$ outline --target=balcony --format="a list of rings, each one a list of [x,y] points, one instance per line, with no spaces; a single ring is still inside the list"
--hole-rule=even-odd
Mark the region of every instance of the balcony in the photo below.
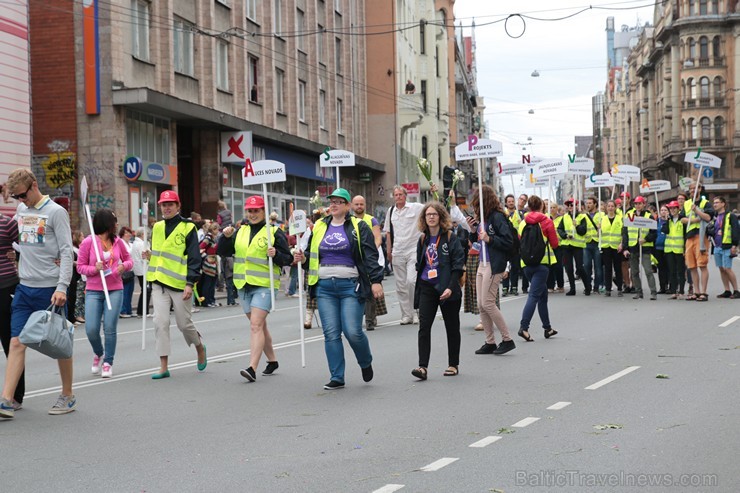
[[[699,107],[704,108],[710,107],[711,103],[709,98],[702,98],[700,99],[699,100]]]
[[[712,145],[712,140],[709,138],[704,138],[700,139],[700,146],[703,147],[708,147]]]
[[[686,147],[693,148],[697,147],[697,140],[695,139],[688,139],[686,143]]]
[[[699,58],[698,61],[698,66],[701,67],[709,67],[710,65],[710,59],[708,58]]]
[[[689,99],[685,101],[685,107],[688,109],[695,108],[696,106],[696,100],[694,99]]]
[[[725,56],[716,56],[714,57],[713,58],[713,66],[716,67],[722,67],[726,66]]]
[[[724,107],[725,105],[725,98],[723,97],[715,97],[714,100],[714,106],[717,107]]]
[[[715,138],[715,146],[725,146],[726,144],[726,139],[724,138]]]

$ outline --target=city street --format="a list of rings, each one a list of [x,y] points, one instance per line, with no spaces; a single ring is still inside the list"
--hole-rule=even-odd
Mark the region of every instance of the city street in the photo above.
[[[711,264],[709,303],[624,298],[582,295],[550,297],[551,319],[559,334],[545,341],[536,315],[530,332],[536,342],[528,343],[515,336],[525,296],[502,298],[502,309],[518,348],[503,356],[473,354],[483,342],[483,333],[472,331],[478,317],[463,314],[460,375],[445,378],[446,344],[441,319],[434,324],[429,379],[420,383],[409,373],[417,364],[416,326],[401,326],[393,276],[384,282],[390,312],[369,336],[374,358],[375,379],[366,384],[347,344],[346,389],[329,391],[322,388],[329,379],[320,329],[306,330],[306,368],[301,367],[298,301],[278,294],[277,308],[268,318],[281,368],[271,377],[263,377],[264,357],[252,384],[238,374],[248,363],[249,329],[240,307],[205,309],[193,316],[208,348],[209,364],[204,374],[196,371],[194,349],[187,347],[173,326],[172,378],[153,382],[149,376],[158,366],[151,319],[147,319],[146,350],[141,351],[141,319],[120,320],[114,379],[104,380],[90,374],[92,354],[81,325],[76,333],[75,388],[78,411],[66,416],[46,415],[60,389],[56,363],[30,350],[27,359],[27,398],[14,420],[0,421],[0,439],[6,450],[0,469],[6,491],[149,492],[229,491],[260,492],[369,492],[654,491],[740,491],[736,454],[740,436],[740,397],[737,384],[740,359],[740,301],[715,299],[721,287],[717,269]]]

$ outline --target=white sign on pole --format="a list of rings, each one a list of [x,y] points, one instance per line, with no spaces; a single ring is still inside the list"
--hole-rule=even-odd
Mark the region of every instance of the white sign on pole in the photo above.
[[[499,169],[498,176],[510,176],[526,174],[527,172],[527,168],[525,164],[521,163],[515,163],[511,164],[502,164]]]
[[[305,233],[307,230],[306,212],[302,210],[294,210],[289,225],[289,235],[296,235]]]
[[[80,186],[80,195],[81,201],[83,205],[86,204],[87,200],[88,186],[86,178],[86,176],[83,176]]]
[[[648,187],[640,186],[640,194],[646,194],[655,192],[666,191],[670,191],[672,187],[670,182],[666,180],[653,180],[647,182]]]
[[[614,165],[611,172],[616,181],[616,176],[625,177],[625,175],[628,179],[628,182],[640,182],[640,177],[641,171],[639,167],[632,165]]]
[[[630,179],[629,175],[623,174],[613,174],[612,177],[613,182],[616,184],[625,186],[629,185]]]
[[[536,164],[533,168],[533,177],[538,178],[565,175],[568,171],[568,162],[561,159],[546,159],[541,162]]]
[[[624,226],[641,228],[642,229],[657,229],[657,221],[650,218],[635,216],[632,214],[626,214],[623,220]]]
[[[693,163],[702,166],[716,168],[720,168],[722,159],[709,153],[700,152],[700,153],[687,152],[685,155],[685,162]]]
[[[584,158],[576,158],[568,163],[568,174],[572,175],[581,176],[589,176],[593,173],[594,163],[594,159]]]
[[[501,142],[489,139],[479,139],[476,135],[471,135],[468,140],[460,144],[455,147],[455,157],[456,161],[460,161],[476,159],[498,157],[503,154],[503,147]]]
[[[328,150],[323,152],[319,157],[320,163],[320,167],[355,167],[355,154],[345,150],[334,150]]]
[[[679,186],[682,191],[687,192],[689,189],[692,182],[692,179],[689,177],[680,177],[679,180]]]
[[[225,132],[221,133],[221,163],[244,163],[247,159],[251,159],[253,150],[252,131],[246,131],[244,132]]]
[[[524,184],[525,188],[529,189],[533,189],[541,187],[549,187],[550,183],[550,177],[544,178],[536,178],[534,182],[533,182],[528,178],[524,180]]]
[[[263,160],[252,162],[247,158],[242,174],[242,181],[244,186],[286,181],[285,164],[278,161],[270,160]]]
[[[604,173],[600,175],[595,175],[593,174],[584,180],[585,188],[611,187],[615,185],[615,181],[609,173]]]

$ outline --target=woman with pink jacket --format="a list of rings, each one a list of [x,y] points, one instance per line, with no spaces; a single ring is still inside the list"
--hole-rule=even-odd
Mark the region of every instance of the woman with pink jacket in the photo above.
[[[102,378],[111,378],[117,338],[117,325],[123,300],[123,283],[120,274],[133,269],[133,262],[123,241],[116,236],[117,226],[117,218],[111,210],[101,209],[95,213],[93,220],[94,235],[90,235],[81,243],[78,256],[77,269],[80,274],[87,276],[85,303],[85,320],[86,332],[94,353],[92,374],[101,374]],[[100,272],[104,274],[111,304],[111,309],[107,308]],[[102,319],[105,338],[105,348],[101,340],[100,331],[101,319]],[[98,262],[93,245],[94,240],[101,258]]]

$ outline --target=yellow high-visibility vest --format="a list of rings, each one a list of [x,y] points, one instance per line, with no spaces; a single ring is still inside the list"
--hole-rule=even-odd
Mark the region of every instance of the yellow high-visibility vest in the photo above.
[[[182,221],[176,226],[169,236],[165,238],[165,221],[158,221],[152,229],[152,248],[146,278],[148,282],[156,281],[166,286],[179,290],[184,290],[187,284],[187,271],[186,236],[196,229],[192,222]]]
[[[601,244],[602,248],[618,249],[620,242],[621,244],[623,222],[621,216],[615,214],[615,218],[611,219],[606,214],[601,221],[602,242]]]
[[[685,225],[677,217],[676,219],[670,218],[668,221],[668,233],[666,236],[664,248],[664,253],[684,254],[685,237],[684,236]]]
[[[328,229],[328,225],[323,219],[314,224],[311,239],[311,245],[309,261],[308,284],[311,286],[317,283],[319,278],[319,269],[320,265],[319,258],[319,247]],[[353,216],[350,217],[354,229],[359,247],[360,254],[362,257],[362,247],[359,229],[359,219]]]
[[[263,226],[250,241],[251,225],[245,225],[239,229],[235,242],[233,277],[234,286],[239,290],[246,285],[270,288],[269,262],[267,254],[268,245],[267,240],[267,227]],[[280,267],[273,264],[274,289],[280,289]],[[271,243],[274,247],[277,226],[270,227]]]

